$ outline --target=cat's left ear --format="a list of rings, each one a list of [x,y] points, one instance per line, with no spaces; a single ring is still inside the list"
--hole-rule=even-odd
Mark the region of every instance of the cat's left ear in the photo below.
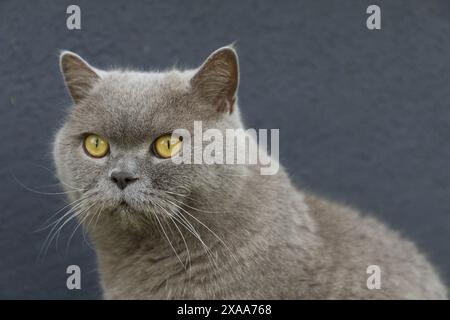
[[[235,107],[237,91],[239,82],[239,66],[237,53],[232,46],[227,46],[219,49],[212,53],[198,70],[191,80],[191,85],[196,96],[220,112],[227,112],[232,113]]]
[[[100,80],[102,72],[89,65],[87,62],[78,55],[69,51],[63,51],[60,56],[60,68],[63,75],[66,86],[75,103],[77,103],[87,96],[95,84]]]

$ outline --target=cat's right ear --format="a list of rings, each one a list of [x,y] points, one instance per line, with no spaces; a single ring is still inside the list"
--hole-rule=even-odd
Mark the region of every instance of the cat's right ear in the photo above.
[[[83,59],[78,55],[69,51],[63,51],[60,55],[60,69],[64,79],[67,88],[75,103],[77,103],[87,96],[94,85],[101,77],[100,71],[91,66]]]
[[[205,102],[216,107],[217,111],[225,113],[232,113],[235,107],[239,78],[239,67],[237,54],[233,46],[231,45],[218,49],[209,56],[190,81],[195,95]]]

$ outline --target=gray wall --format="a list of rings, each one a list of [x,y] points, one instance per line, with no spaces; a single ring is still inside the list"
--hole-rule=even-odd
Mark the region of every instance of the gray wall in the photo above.
[[[430,257],[450,284],[450,169],[450,2],[445,0],[411,1],[276,1],[194,1],[76,1],[82,8],[82,31],[67,31],[65,9],[73,1],[0,1],[0,179],[0,298],[100,298],[93,250],[83,239],[82,232],[77,232],[66,250],[68,240],[75,225],[70,225],[62,231],[58,247],[51,246],[44,258],[37,258],[47,232],[36,232],[54,212],[64,206],[64,197],[45,195],[29,192],[15,180],[14,176],[26,186],[46,192],[60,192],[52,173],[51,140],[70,103],[58,71],[57,60],[59,48],[77,52],[98,67],[123,66],[147,69],[196,66],[214,49],[236,40],[241,62],[240,104],[246,122],[250,127],[281,128],[281,159],[297,184],[315,192],[352,205],[378,217],[414,240]],[[65,286],[65,268],[70,264],[80,264],[83,274],[81,291],[68,291]],[[382,7],[382,31],[370,31],[365,28],[366,7],[375,2]]]

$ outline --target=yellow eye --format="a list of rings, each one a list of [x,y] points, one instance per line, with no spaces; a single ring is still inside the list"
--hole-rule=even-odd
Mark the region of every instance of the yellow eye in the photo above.
[[[169,134],[161,136],[154,141],[154,150],[157,155],[162,158],[170,158],[174,156],[180,152],[182,145],[182,137],[176,137]]]
[[[100,158],[103,157],[108,153],[109,149],[109,145],[107,141],[99,136],[94,134],[90,134],[85,138],[84,143],[84,148],[86,153],[91,156],[96,158]]]

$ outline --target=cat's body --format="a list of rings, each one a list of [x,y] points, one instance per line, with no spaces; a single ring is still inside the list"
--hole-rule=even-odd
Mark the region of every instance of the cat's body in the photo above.
[[[200,207],[201,210],[218,210],[225,207],[244,215],[257,212],[258,216],[246,225],[239,221],[230,224],[227,230],[219,233],[222,240],[231,247],[232,254],[211,235],[203,239],[207,243],[215,243],[212,248],[220,252],[217,269],[212,266],[202,247],[197,245],[195,239],[189,239],[193,267],[185,272],[165,240],[161,237],[135,240],[125,231],[117,233],[117,228],[112,226],[98,233],[94,231],[105,297],[137,299],[147,298],[164,299],[170,298],[205,299],[217,298],[234,299],[356,299],[365,298],[388,299],[400,298],[423,299],[445,298],[444,289],[430,265],[411,243],[403,240],[372,218],[362,218],[349,208],[296,192],[282,172],[277,176],[261,176],[257,172],[242,186],[252,190],[257,196],[241,192],[214,207]],[[366,272],[369,265],[378,265],[381,269],[381,289],[368,290],[366,281],[370,275]],[[208,226],[213,230],[222,230],[210,221]],[[184,252],[184,244],[180,241],[177,250]]]
[[[65,125],[57,135],[54,153],[60,179],[68,188],[75,203],[96,247],[104,296],[108,299],[210,299],[214,298],[237,299],[314,299],[381,298],[446,299],[445,288],[432,267],[411,242],[404,240],[374,219],[363,217],[352,209],[297,191],[282,168],[276,175],[260,175],[260,165],[203,165],[173,164],[169,159],[159,160],[149,152],[148,141],[181,127],[191,130],[193,120],[202,120],[205,128],[242,128],[235,98],[238,80],[236,55],[231,48],[224,48],[214,53],[199,70],[156,74],[121,72],[106,73],[92,68],[74,54],[66,53],[62,56],[62,68],[67,84],[76,104]],[[110,152],[102,159],[91,159],[83,153],[83,138],[85,133],[98,133],[110,141]],[[136,182],[120,190],[109,180],[116,169],[135,172]],[[381,289],[369,289],[367,267],[377,265],[381,270]]]

